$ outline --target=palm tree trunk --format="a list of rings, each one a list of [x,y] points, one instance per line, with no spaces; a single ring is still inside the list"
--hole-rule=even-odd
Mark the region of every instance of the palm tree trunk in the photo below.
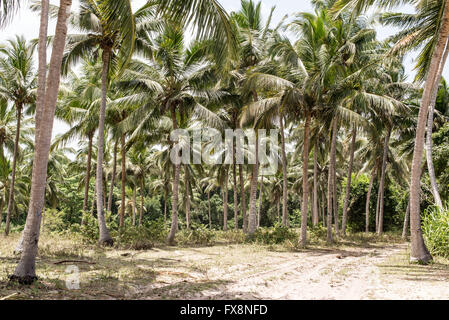
[[[264,180],[264,176],[262,173],[260,182],[259,199],[258,211],[257,218],[257,228],[261,227],[260,226],[261,214],[262,205],[263,203],[263,188]]]
[[[422,233],[420,213],[420,192],[421,186],[420,179],[420,175],[426,128],[426,122],[430,105],[433,103],[432,98],[432,91],[439,80],[437,77],[440,67],[445,67],[441,65],[445,48],[449,37],[449,0],[445,0],[445,6],[438,42],[433,54],[431,61],[430,68],[425,86],[418,118],[416,139],[413,159],[412,164],[412,169],[410,191],[410,214],[411,236],[411,251],[410,260],[423,263],[427,263],[433,259],[425,245]]]
[[[96,182],[97,216],[99,227],[99,244],[104,245],[112,245],[113,241],[109,233],[105,220],[103,198],[103,166],[104,148],[105,142],[104,138],[105,134],[105,125],[106,109],[107,97],[108,81],[109,65],[111,57],[111,48],[104,48],[102,58],[103,63],[102,78],[102,98],[100,112],[98,135],[98,150],[97,159]]]
[[[338,207],[338,203],[337,190],[336,167],[336,149],[338,129],[338,123],[337,118],[335,118],[333,124],[333,130],[331,150],[331,151],[332,185],[333,201],[334,221],[336,234],[337,238],[339,234],[339,226]]]
[[[167,241],[169,245],[174,245],[175,237],[176,233],[178,230],[178,193],[179,189],[180,169],[180,164],[174,164],[174,179],[173,183],[172,206],[172,218],[171,229]],[[171,114],[173,125],[173,129],[176,130],[178,129],[175,106],[173,105],[171,108]]]
[[[15,182],[16,174],[17,160],[19,144],[20,136],[21,123],[22,111],[22,105],[16,105],[17,113],[17,121],[15,141],[13,157],[12,171],[10,187],[8,204],[6,220],[5,235],[8,236],[10,229],[10,219],[14,204],[14,196]]]
[[[442,76],[444,70],[444,66],[448,56],[449,52],[449,38],[448,40],[443,57],[438,73],[436,82],[434,86],[431,99],[432,103],[430,105],[427,125],[426,156],[429,176],[431,184],[431,189],[436,205],[441,209],[443,208],[443,204],[441,198],[438,188],[433,161],[432,154],[433,156],[432,148],[433,150],[433,137],[432,139],[434,120],[434,115],[436,100],[438,94],[439,86]]]
[[[132,223],[134,227],[136,224],[137,205],[137,187],[138,186],[134,185],[133,191],[133,195],[132,212]]]
[[[255,163],[252,167],[251,177],[250,184],[250,208],[248,226],[248,233],[251,235],[255,233],[257,226],[257,196],[259,163],[258,154],[258,135],[256,132],[255,153],[255,159],[256,157]]]
[[[211,211],[210,195],[210,191],[208,191],[208,213],[209,225],[209,229],[212,229]]]
[[[347,217],[349,201],[351,189],[352,172],[353,168],[354,158],[356,140],[357,134],[357,130],[355,126],[354,126],[352,134],[351,149],[350,154],[350,158],[348,170],[347,183],[346,188],[346,192],[343,209],[342,231],[343,236],[347,235],[346,234]]]
[[[234,150],[234,154],[233,173],[233,187],[234,207],[234,228],[237,230],[239,226],[238,223],[238,213],[239,215],[238,208],[238,200],[237,181],[237,175],[235,153],[235,147]]]
[[[304,148],[303,171],[303,203],[301,212],[302,214],[301,227],[300,242],[300,246],[305,247],[307,240],[307,232],[308,210],[308,202],[309,194],[308,175],[309,156],[310,134],[310,128],[311,116],[310,112],[306,112],[306,119],[304,131]]]
[[[277,213],[278,223],[281,223],[280,207],[280,196],[276,196],[276,201]]]
[[[369,216],[370,211],[369,210],[370,206],[371,194],[377,169],[377,165],[376,164],[373,168],[369,185],[368,190],[365,208],[365,220],[366,218],[365,225],[365,232],[368,233],[369,233],[369,229],[370,215]]]
[[[116,173],[117,161],[118,141],[117,139],[115,142],[114,148],[113,161],[113,169],[112,174],[110,187],[108,199],[108,206],[107,208],[108,212],[111,212],[112,208],[113,194],[115,183]]]
[[[88,153],[86,169],[85,186],[84,194],[83,207],[83,211],[86,212],[87,210],[89,194],[89,190],[90,178],[91,168],[92,152],[93,138],[93,134],[89,134],[88,140],[89,138],[88,147]],[[84,224],[84,221],[82,221],[82,224]]]
[[[72,0],[60,0],[60,3],[51,59],[45,97],[38,97],[38,101],[45,102],[36,109],[43,110],[36,133],[37,133],[33,166],[31,190],[28,213],[23,236],[23,249],[20,260],[13,274],[10,279],[29,284],[35,281],[36,277],[35,268],[35,260],[38,247],[41,217],[44,204],[46,182],[48,162],[52,133],[54,118],[58,95],[62,62],[67,34],[67,19],[70,11]],[[41,8],[41,24],[48,23],[48,11],[45,12],[46,5]],[[39,40],[40,45],[46,42],[47,38]],[[42,32],[43,26],[41,25],[40,38],[44,32]],[[44,48],[40,48],[40,52],[44,50]],[[38,91],[42,94],[42,89]]]
[[[167,203],[168,193],[166,189],[164,191],[164,223],[168,222],[167,221]]]
[[[224,214],[223,219],[223,230],[226,231],[228,230],[228,206],[228,169],[229,168],[225,167],[225,171],[223,195]]]
[[[142,224],[143,219],[144,201],[144,178],[142,178],[141,181],[140,191],[141,199],[141,203],[139,215],[139,226],[143,225]]]
[[[332,228],[332,211],[333,213],[332,207],[333,203],[332,198],[332,174],[331,165],[329,162],[328,175],[328,183],[327,194],[328,192],[327,199],[327,241],[329,244],[333,243]]]
[[[288,209],[287,205],[288,197],[287,172],[287,159],[285,145],[284,118],[281,114],[280,120],[281,138],[282,165],[283,175],[283,184],[282,207],[282,223],[284,226],[288,226],[289,222],[288,215]]]
[[[383,233],[383,229],[384,203],[385,185],[386,173],[386,169],[388,157],[389,148],[389,144],[391,133],[391,128],[389,128],[385,139],[384,146],[384,150],[382,168],[381,178],[380,189],[380,199],[379,220],[378,235],[381,235]]]
[[[319,221],[318,199],[318,162],[317,158],[318,154],[318,145],[319,144],[315,143],[314,150],[314,165],[313,186],[313,197],[312,218],[312,222],[314,226],[318,225]]]
[[[381,193],[380,182],[379,185],[377,194],[377,198],[376,215],[376,230],[375,228],[376,233],[378,232],[379,228],[379,219],[380,203]]]
[[[120,222],[120,227],[124,227],[125,204],[126,200],[126,140],[125,135],[122,135],[121,138],[121,201]]]
[[[246,209],[246,204],[247,206],[246,199],[246,194],[243,177],[243,165],[239,163],[239,176],[240,184],[241,202],[241,206],[243,222],[243,232],[247,233],[248,227],[248,219]]]
[[[402,238],[404,240],[406,240],[408,232],[408,229],[410,217],[410,202],[408,202],[406,211],[404,219],[404,223],[403,227]]]
[[[186,225],[187,229],[190,229],[190,194],[189,177],[188,168],[189,167],[185,166],[185,201],[186,209],[185,207],[186,213]]]
[[[3,221],[3,210],[5,202],[6,197],[4,200],[2,197],[0,204],[0,228],[1,230],[1,226]]]

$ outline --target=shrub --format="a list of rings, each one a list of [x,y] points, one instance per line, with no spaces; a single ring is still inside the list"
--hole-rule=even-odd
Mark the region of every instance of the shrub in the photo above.
[[[237,230],[233,229],[226,232],[220,231],[216,231],[217,236],[219,240],[222,240],[228,243],[236,244],[240,244],[245,242],[246,240],[246,236],[242,230]]]
[[[179,232],[176,237],[177,242],[181,245],[213,245],[215,237],[215,233],[208,228],[204,225],[200,224],[192,224],[190,229],[184,229]]]
[[[449,208],[447,207],[441,210],[437,207],[431,207],[426,210],[423,220],[423,230],[427,245],[432,254],[444,257],[449,259]]]
[[[297,234],[292,230],[282,225],[278,224],[271,228],[261,228],[256,231],[253,236],[249,238],[250,241],[254,241],[265,244],[280,244],[288,241],[292,242],[297,240]]]

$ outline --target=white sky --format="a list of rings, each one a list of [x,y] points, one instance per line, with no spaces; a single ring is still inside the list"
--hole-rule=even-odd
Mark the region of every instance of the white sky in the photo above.
[[[18,14],[11,24],[0,32],[0,43],[17,35],[23,35],[28,39],[34,39],[38,37],[39,31],[39,17],[38,13],[34,13],[29,10],[26,0]],[[276,9],[273,16],[273,25],[277,24],[286,14],[293,15],[297,12],[313,10],[309,0],[262,0],[263,16],[268,17],[271,7],[275,5]],[[237,11],[240,7],[240,0],[221,0],[220,3],[229,11]],[[408,74],[410,74],[409,81],[413,80],[414,73],[413,71],[415,54],[410,54],[405,64]],[[377,27],[378,35],[378,39],[384,39],[396,32],[396,30],[392,28]],[[54,135],[64,133],[68,127],[58,121],[55,124]],[[413,8],[409,6],[404,6],[396,9],[397,12],[413,12]],[[138,8],[145,3],[145,0],[133,0],[133,7]],[[49,34],[54,34],[55,23],[51,22],[49,29]],[[449,70],[447,67],[444,73],[445,78],[449,79]],[[78,1],[74,0],[73,8],[78,7]],[[51,0],[51,3],[58,4],[60,1]]]

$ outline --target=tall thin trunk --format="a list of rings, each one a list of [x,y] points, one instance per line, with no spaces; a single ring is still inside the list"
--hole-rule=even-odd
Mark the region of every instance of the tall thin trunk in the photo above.
[[[88,153],[86,169],[85,186],[84,194],[83,207],[83,211],[86,212],[87,210],[89,194],[89,187],[91,168],[92,152],[93,138],[93,134],[89,134],[88,139],[89,139],[88,146]],[[82,221],[82,224],[84,224],[84,221]]]
[[[263,202],[263,188],[264,180],[264,176],[262,173],[260,182],[259,199],[258,211],[257,218],[257,225],[258,229],[260,227],[261,213],[262,206]]]
[[[259,169],[258,142],[259,142],[258,138],[258,134],[256,132],[255,153],[255,157],[256,159],[255,163],[252,167],[250,183],[250,208],[248,226],[248,233],[251,235],[255,233],[257,226],[257,199],[258,177]]]
[[[136,221],[137,205],[137,187],[138,186],[134,185],[133,190],[133,194],[132,211],[132,223],[134,227],[136,225]]]
[[[318,145],[319,144],[315,143],[314,150],[314,165],[313,186],[313,193],[312,214],[312,222],[314,226],[318,225],[319,221],[318,199],[318,158],[317,160],[318,152]]]
[[[173,183],[172,206],[172,219],[170,232],[167,241],[169,245],[175,245],[175,236],[178,230],[178,199],[180,172],[180,164],[174,164],[174,179]],[[173,129],[176,130],[178,129],[175,106],[173,104],[170,108],[173,126]]]
[[[13,157],[12,172],[9,192],[9,196],[7,212],[6,220],[5,235],[9,235],[11,214],[13,209],[14,204],[15,182],[16,174],[17,160],[19,144],[20,136],[21,123],[22,111],[22,105],[17,103],[16,107],[17,115],[17,119],[16,132],[14,150]]]
[[[333,124],[332,146],[331,147],[331,156],[332,178],[332,188],[333,200],[334,222],[336,235],[338,238],[339,232],[339,223],[338,208],[338,204],[337,189],[336,166],[336,149],[338,130],[338,122],[336,118],[335,117]]]
[[[402,234],[402,238],[404,241],[407,237],[408,233],[408,229],[410,217],[410,202],[408,202],[404,219],[403,230]]]
[[[429,176],[431,184],[431,189],[436,205],[441,209],[443,208],[443,204],[441,198],[438,188],[433,160],[432,153],[433,145],[433,137],[432,139],[434,120],[434,115],[436,100],[438,94],[439,86],[442,76],[444,70],[444,66],[449,54],[449,39],[448,39],[442,60],[439,69],[437,77],[437,81],[433,89],[429,111],[427,127],[426,148],[426,157],[428,169]]]
[[[120,221],[120,227],[124,227],[125,204],[126,200],[126,139],[125,135],[122,135],[121,138],[121,200]]]
[[[102,58],[103,63],[102,78],[102,97],[100,111],[98,134],[98,148],[97,161],[96,180],[97,218],[99,226],[99,244],[104,245],[112,245],[113,241],[109,233],[109,231],[106,225],[103,200],[103,164],[105,139],[105,129],[106,107],[107,99],[108,79],[109,67],[111,56],[111,48],[104,48]]]
[[[332,228],[332,212],[333,212],[332,208],[333,204],[332,197],[332,174],[331,165],[329,162],[328,174],[328,178],[327,197],[327,242],[329,243],[333,243]]]
[[[367,196],[365,208],[365,232],[368,233],[369,233],[369,222],[370,214],[369,216],[370,211],[369,210],[370,206],[371,194],[374,182],[374,180],[376,176],[377,169],[377,165],[374,165],[371,176],[370,182],[369,184]]]
[[[208,191],[208,213],[209,225],[209,229],[212,229],[212,226],[211,211],[210,194],[210,191]]]
[[[420,191],[421,187],[420,174],[425,139],[426,123],[429,106],[435,101],[432,101],[432,92],[436,85],[441,79],[437,79],[439,68],[444,67],[442,63],[443,55],[449,36],[449,0],[445,0],[445,5],[438,42],[433,54],[431,61],[430,68],[425,86],[418,118],[417,129],[414,153],[412,164],[412,169],[410,189],[410,214],[411,236],[411,249],[410,260],[426,263],[433,259],[425,245],[421,227],[420,208]]]
[[[239,163],[239,178],[240,184],[241,202],[241,206],[243,222],[243,231],[246,233],[248,229],[248,220],[246,206],[247,206],[246,199],[246,194],[244,182],[243,177],[243,165]]]
[[[185,166],[185,201],[186,219],[186,223],[187,229],[190,229],[190,206],[191,208],[190,199],[190,194],[189,177],[188,168],[189,167]]]
[[[283,175],[283,183],[282,206],[282,223],[284,226],[288,226],[289,222],[288,215],[288,203],[287,205],[288,197],[287,172],[287,159],[285,145],[284,119],[282,115],[280,118],[281,140],[282,165]]]
[[[375,229],[376,233],[378,232],[379,228],[379,219],[380,203],[381,193],[380,182],[379,184],[377,196],[376,217],[376,227]]]
[[[113,154],[113,169],[111,178],[110,191],[109,189],[108,203],[107,208],[108,212],[111,212],[112,208],[113,194],[115,184],[116,174],[117,160],[118,142],[118,138],[115,142]]]
[[[280,207],[280,196],[277,195],[276,197],[276,201],[277,213],[278,223],[281,223]]]
[[[304,131],[304,147],[303,170],[303,195],[302,210],[301,209],[302,216],[301,223],[300,246],[306,246],[307,238],[307,232],[308,210],[309,187],[308,180],[308,174],[309,156],[310,134],[310,128],[311,116],[310,112],[306,112],[306,119]]]
[[[139,215],[139,226],[143,225],[142,224],[143,219],[144,201],[144,182],[144,178],[142,178],[141,181],[140,189],[141,203]]]
[[[3,210],[5,202],[6,197],[3,199],[2,197],[0,204],[0,229],[3,221]]]
[[[41,217],[44,205],[45,192],[48,162],[55,112],[59,89],[61,68],[67,33],[67,20],[72,2],[71,0],[60,0],[60,3],[51,59],[50,64],[48,82],[46,82],[46,90],[41,88],[38,93],[45,94],[45,97],[38,97],[38,102],[43,103],[37,106],[37,110],[42,112],[38,121],[39,126],[36,129],[36,137],[35,154],[33,165],[31,191],[27,219],[23,235],[23,249],[20,260],[10,280],[16,280],[22,283],[29,283],[34,282],[36,278],[35,267],[35,260],[38,247]],[[41,10],[41,16],[40,44],[39,52],[46,50],[41,44],[46,45],[47,38],[41,39],[44,34],[43,30],[48,23],[48,2],[44,0]],[[38,69],[42,71],[43,67]],[[38,81],[42,85],[42,81]],[[42,80],[42,73],[40,79]]]
[[[388,157],[389,147],[389,143],[391,135],[391,128],[389,128],[385,139],[384,146],[384,150],[382,168],[381,178],[380,189],[381,190],[380,197],[379,221],[378,233],[380,236],[383,232],[384,209],[384,200],[385,188],[386,170]]]
[[[164,223],[168,222],[167,221],[167,205],[168,193],[166,189],[164,191]]]
[[[234,154],[233,173],[233,187],[234,207],[234,228],[237,230],[239,228],[238,219],[238,213],[239,215],[238,206],[238,200],[237,181],[237,175],[235,153],[235,147],[234,150]]]
[[[223,222],[223,230],[226,231],[228,230],[227,222],[228,220],[228,170],[227,166],[225,170],[226,170],[224,179],[223,200],[224,211]]]
[[[347,183],[346,188],[346,192],[343,209],[342,231],[343,236],[347,235],[346,234],[346,231],[348,208],[351,189],[352,175],[352,174],[354,159],[355,148],[357,135],[357,128],[354,126],[352,134],[351,148],[350,153],[350,158],[348,170]]]

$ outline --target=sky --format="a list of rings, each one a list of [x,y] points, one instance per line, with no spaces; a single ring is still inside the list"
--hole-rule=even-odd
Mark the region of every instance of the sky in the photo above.
[[[28,9],[26,1],[10,25],[0,32],[0,43],[12,38],[16,35],[22,35],[29,39],[37,39],[39,32],[39,14],[35,13]],[[273,16],[273,25],[277,25],[280,20],[287,14],[291,17],[298,12],[314,12],[310,0],[262,0],[262,11],[264,17],[268,17],[271,7],[276,6]],[[220,0],[220,2],[228,12],[240,10],[240,0]],[[413,70],[416,54],[409,54],[405,62],[405,66],[411,82],[415,74]],[[396,33],[397,29],[378,26],[376,28],[378,35],[378,39],[382,40]],[[54,135],[61,134],[67,130],[67,126],[58,121],[55,124]],[[413,12],[412,6],[403,6],[396,9],[397,12]],[[145,3],[145,0],[133,0],[133,7],[136,9]],[[49,34],[54,34],[55,23],[51,22],[49,28]],[[444,78],[449,78],[449,68],[445,67]],[[72,9],[76,9],[78,5],[78,1],[74,0]],[[59,1],[51,0],[51,3],[58,5]]]

